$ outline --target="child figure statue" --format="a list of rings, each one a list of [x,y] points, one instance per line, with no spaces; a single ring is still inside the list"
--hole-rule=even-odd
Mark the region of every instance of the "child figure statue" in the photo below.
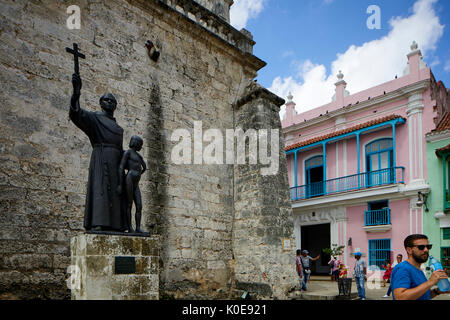
[[[123,178],[125,177],[125,189],[127,201],[127,219],[129,227],[129,233],[144,233],[140,228],[141,220],[142,204],[141,193],[139,187],[139,183],[141,176],[146,171],[146,165],[142,157],[138,152],[142,149],[143,141],[141,137],[135,135],[131,137],[129,145],[130,149],[124,152],[119,168],[119,179],[118,193],[121,194],[124,183]],[[135,218],[136,230],[133,230],[131,222],[132,221],[132,217],[131,213],[133,201],[134,201],[136,208]],[[125,173],[125,169],[128,170],[126,176]]]

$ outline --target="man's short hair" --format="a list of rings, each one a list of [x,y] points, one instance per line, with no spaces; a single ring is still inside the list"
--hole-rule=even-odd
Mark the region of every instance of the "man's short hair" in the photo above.
[[[397,257],[400,257],[398,256],[403,257],[403,255],[402,254],[398,254]]]
[[[296,250],[296,255],[299,255],[301,252],[301,250],[299,249]]]
[[[428,238],[426,235],[420,234],[414,234],[407,236],[404,241],[404,246],[405,248],[412,247],[414,246],[414,242],[415,240],[424,239],[428,240]]]

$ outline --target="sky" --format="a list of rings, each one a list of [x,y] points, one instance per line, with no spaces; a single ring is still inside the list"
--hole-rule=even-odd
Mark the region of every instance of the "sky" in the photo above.
[[[450,86],[450,0],[242,0],[235,0],[230,13],[232,25],[237,29],[245,28],[251,32],[255,40],[254,55],[267,62],[267,66],[258,72],[257,82],[285,99],[291,91],[297,112],[303,112],[330,102],[335,90],[336,75],[341,70],[347,83],[347,90],[352,94],[401,76],[406,65],[411,43],[416,40],[425,61],[431,69],[437,81],[442,80],[448,89]]]

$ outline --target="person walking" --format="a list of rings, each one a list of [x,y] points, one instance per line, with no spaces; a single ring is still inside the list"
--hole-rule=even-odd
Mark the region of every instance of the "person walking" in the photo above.
[[[361,252],[356,252],[354,255],[356,260],[354,270],[354,276],[358,292],[359,299],[362,300],[366,300],[365,291],[365,283],[364,283],[366,279],[367,266],[365,260],[360,258],[362,256]]]
[[[392,270],[394,269],[396,265],[400,264],[402,262],[403,256],[402,254],[398,254],[396,258],[396,260],[392,265]],[[390,276],[391,278],[391,279],[389,287],[387,293],[381,298],[389,298],[392,292],[392,272]]]
[[[441,279],[447,279],[448,277],[445,271],[441,270],[437,270],[433,272],[428,280],[419,266],[428,260],[429,256],[429,251],[432,247],[428,240],[428,236],[421,234],[413,234],[405,238],[404,243],[405,250],[407,251],[408,259],[396,266],[392,273],[391,280],[391,284],[393,292],[393,300],[429,300],[443,293],[437,288],[431,290],[432,287],[438,284]],[[445,294],[450,293],[448,290]]]
[[[383,276],[383,287],[387,286],[386,285],[386,281],[388,281],[390,284],[390,280],[392,271],[392,267],[390,263],[390,259],[386,260],[386,265],[385,265],[381,267],[385,268],[385,272]]]
[[[339,268],[340,262],[336,257],[332,257],[328,264],[330,266],[331,270],[331,281],[338,281],[339,275]]]
[[[297,249],[296,254],[296,270],[299,278],[298,281],[298,290],[301,291],[302,289],[303,284],[302,283],[303,275],[303,271],[301,259],[301,250],[299,249]]]
[[[316,260],[320,258],[320,253],[317,257],[313,258],[310,256],[308,250],[303,250],[300,258],[302,266],[303,272],[302,290],[307,292],[307,288],[306,285],[311,273],[311,262]]]

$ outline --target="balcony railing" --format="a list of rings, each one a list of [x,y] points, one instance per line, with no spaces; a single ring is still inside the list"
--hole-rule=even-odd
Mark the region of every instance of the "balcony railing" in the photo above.
[[[371,210],[365,211],[365,226],[387,225],[391,224],[390,213],[390,209],[386,208],[385,209],[377,210]]]
[[[373,171],[337,178],[300,186],[290,188],[291,200],[295,201],[308,199],[314,197],[322,196],[344,192],[353,191],[379,186],[391,184],[404,183],[404,167],[394,167]]]

